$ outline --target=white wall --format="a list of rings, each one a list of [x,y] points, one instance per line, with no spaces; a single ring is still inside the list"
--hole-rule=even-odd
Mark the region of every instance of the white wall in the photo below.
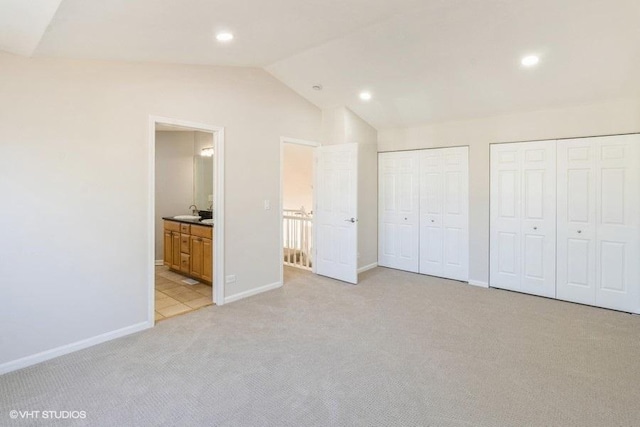
[[[497,142],[510,142],[640,132],[640,100],[615,100],[593,104],[507,115],[474,120],[452,122],[408,128],[380,130],[378,134],[378,151],[388,151],[466,145],[470,147],[470,281],[488,283],[489,253],[489,144]]]
[[[358,269],[377,263],[377,141],[378,137],[376,129],[371,126],[346,107],[327,109],[322,112],[322,145],[329,145],[349,143],[358,143]]]
[[[263,200],[278,201],[279,192],[280,135],[315,141],[320,139],[321,112],[261,69],[243,68],[24,58],[0,52],[0,187],[3,248],[0,253],[0,296],[5,303],[0,311],[0,371],[21,365],[18,359],[130,327],[148,325],[148,274],[149,244],[154,237],[148,217],[150,209],[149,114],[225,127],[225,273],[236,275],[238,281],[226,285],[226,297],[280,281],[279,210],[263,210]]]
[[[188,208],[193,202],[194,196],[194,148],[195,132],[188,131],[156,131],[155,171],[155,260],[163,260],[163,224],[162,217],[178,215],[191,213]]]
[[[285,143],[283,146],[283,208],[299,210],[303,205],[307,213],[313,210],[313,167],[314,147],[299,144]]]

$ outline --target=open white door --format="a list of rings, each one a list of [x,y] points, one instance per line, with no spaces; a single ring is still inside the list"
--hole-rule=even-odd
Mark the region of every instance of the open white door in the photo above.
[[[316,273],[350,283],[357,284],[357,235],[358,230],[357,221],[357,183],[358,145],[354,143],[329,146],[320,146],[317,150],[317,170],[316,189],[317,199],[315,220],[317,249],[316,260]]]

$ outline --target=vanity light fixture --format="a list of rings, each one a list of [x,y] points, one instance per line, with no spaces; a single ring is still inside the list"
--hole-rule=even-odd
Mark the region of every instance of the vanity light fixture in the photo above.
[[[200,155],[204,157],[211,157],[214,155],[214,151],[213,147],[204,147],[206,148],[202,148],[201,151]]]
[[[372,99],[372,94],[369,92],[364,91],[359,94],[360,99],[364,101],[368,101]]]
[[[524,67],[532,67],[538,64],[539,62],[539,57],[535,55],[529,55],[522,58],[521,63]]]
[[[234,36],[232,33],[228,32],[221,32],[216,35],[216,39],[220,42],[228,42],[232,40],[233,40]]]

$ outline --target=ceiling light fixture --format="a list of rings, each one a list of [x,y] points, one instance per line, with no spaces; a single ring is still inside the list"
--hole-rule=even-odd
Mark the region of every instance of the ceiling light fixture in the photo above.
[[[200,155],[204,157],[211,157],[214,155],[214,151],[213,147],[204,147],[206,148],[202,148],[201,151]]]
[[[539,62],[539,57],[535,55],[530,55],[523,57],[521,61],[521,64],[526,67],[531,67],[537,65]]]
[[[233,40],[234,37],[232,33],[228,32],[221,32],[216,35],[216,39],[220,42],[227,42]]]
[[[366,92],[361,92],[359,95],[360,99],[364,101],[368,101],[372,99],[372,94],[369,92],[368,92],[364,91]]]

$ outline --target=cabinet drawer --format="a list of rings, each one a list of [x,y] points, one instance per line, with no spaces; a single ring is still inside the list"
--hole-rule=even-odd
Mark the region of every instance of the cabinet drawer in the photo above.
[[[180,272],[181,271],[187,273],[191,272],[190,271],[190,255],[186,254],[181,254]]]
[[[187,224],[180,224],[180,232],[185,234],[189,234],[190,232],[190,228],[191,226]]]
[[[180,224],[176,222],[164,220],[164,229],[170,231],[179,231],[180,227]]]
[[[189,254],[190,252],[190,235],[188,234],[181,234],[180,241],[180,248],[181,253]]]
[[[212,227],[200,226],[194,225],[192,226],[191,227],[191,234],[195,236],[207,238],[211,239],[212,237]]]

